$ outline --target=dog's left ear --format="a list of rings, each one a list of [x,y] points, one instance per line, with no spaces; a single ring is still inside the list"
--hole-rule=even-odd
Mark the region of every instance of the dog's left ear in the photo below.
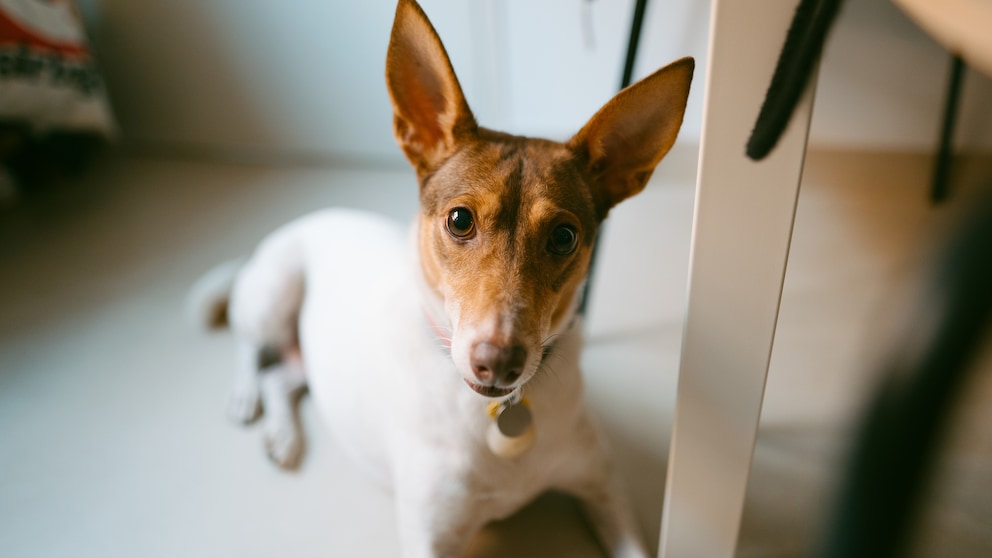
[[[477,124],[468,106],[441,40],[420,6],[413,0],[399,0],[387,54],[386,73],[387,86],[394,110],[394,136],[409,160],[421,176],[435,170],[437,166],[453,153],[459,141],[463,141],[476,132]]]
[[[687,57],[674,62],[620,92],[593,116],[587,124],[569,141],[568,146],[588,163],[588,170],[595,181],[596,195],[600,213],[604,217],[613,206],[643,189],[656,166],[673,145],[682,123],[694,67],[693,59]]]

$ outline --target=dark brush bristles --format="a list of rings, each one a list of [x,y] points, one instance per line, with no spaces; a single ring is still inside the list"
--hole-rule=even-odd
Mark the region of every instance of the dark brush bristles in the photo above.
[[[767,156],[777,144],[799,101],[821,56],[828,33],[842,4],[842,0],[802,0],[797,7],[765,98],[746,148],[746,155],[753,160],[760,160]]]

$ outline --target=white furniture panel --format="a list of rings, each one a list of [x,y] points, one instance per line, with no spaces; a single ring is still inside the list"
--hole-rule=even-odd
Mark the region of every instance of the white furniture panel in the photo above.
[[[770,156],[758,164],[745,157],[745,144],[765,94],[797,0],[767,0],[757,3],[728,0],[714,0],[711,23],[709,64],[705,84],[703,127],[692,240],[687,311],[673,433],[668,467],[660,555],[666,558],[729,558],[734,556],[776,322],[812,108],[812,88],[808,90],[784,137]]]

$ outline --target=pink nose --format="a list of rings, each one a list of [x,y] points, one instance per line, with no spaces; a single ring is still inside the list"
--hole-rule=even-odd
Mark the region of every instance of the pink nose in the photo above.
[[[470,361],[474,375],[484,385],[505,387],[511,385],[521,376],[527,357],[527,350],[523,345],[515,343],[504,345],[498,345],[487,342],[478,342],[471,348]]]

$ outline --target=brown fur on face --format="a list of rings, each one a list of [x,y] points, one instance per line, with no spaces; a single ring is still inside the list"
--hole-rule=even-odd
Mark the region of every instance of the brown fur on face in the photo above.
[[[477,127],[437,33],[414,0],[399,0],[387,58],[386,79],[394,110],[394,135],[417,173],[420,184],[419,252],[426,284],[442,302],[452,329],[452,354],[463,375],[471,376],[469,361],[473,346],[483,342],[499,348],[524,348],[528,362],[520,384],[533,375],[548,337],[569,324],[580,285],[584,282],[599,225],[614,205],[642,190],[655,167],[674,142],[683,117],[694,64],[689,57],[670,64],[615,96],[567,143],[513,136]],[[574,251],[563,255],[548,247],[555,230],[563,224],[577,232],[578,243]],[[453,209],[470,212],[474,223],[471,234],[463,238],[449,230],[448,219]]]
[[[482,131],[480,140],[463,147],[437,170],[424,178],[421,184],[420,253],[426,279],[444,299],[457,298],[460,322],[475,324],[495,316],[499,323],[495,336],[522,337],[542,342],[538,337],[560,327],[585,276],[600,217],[588,179],[582,175],[581,160],[563,144]],[[550,236],[557,225],[569,225],[577,231],[579,245],[572,254],[560,255],[549,251]],[[458,239],[447,231],[448,214],[455,208],[465,208],[472,213],[476,229],[470,239]]]

